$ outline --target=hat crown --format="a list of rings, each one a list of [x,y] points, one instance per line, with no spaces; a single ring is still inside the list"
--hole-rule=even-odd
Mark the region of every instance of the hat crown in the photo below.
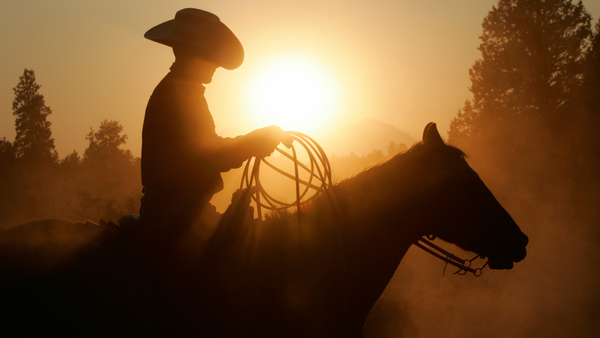
[[[215,15],[209,12],[191,8],[181,10],[176,13],[173,25],[174,33],[185,39],[192,39],[196,40],[206,49],[212,49],[218,46],[221,25],[220,19]]]
[[[244,51],[242,45],[230,29],[225,25],[221,21],[217,16],[209,12],[193,8],[186,8],[177,12],[174,19],[162,23],[148,30],[144,35],[146,38],[171,47],[182,47],[188,49],[193,52],[216,61],[222,67],[226,69],[234,69],[238,67],[242,64],[244,57]]]

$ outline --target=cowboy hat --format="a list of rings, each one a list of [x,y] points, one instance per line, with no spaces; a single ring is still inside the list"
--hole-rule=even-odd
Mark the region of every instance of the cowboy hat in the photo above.
[[[195,52],[202,56],[209,57],[218,63],[221,67],[231,70],[237,68],[242,64],[244,57],[244,51],[240,42],[230,29],[220,21],[218,17],[212,13],[197,9],[191,8],[186,8],[177,12],[174,19],[167,21],[152,28],[145,33],[144,37],[151,40],[171,47],[178,46],[182,46]]]

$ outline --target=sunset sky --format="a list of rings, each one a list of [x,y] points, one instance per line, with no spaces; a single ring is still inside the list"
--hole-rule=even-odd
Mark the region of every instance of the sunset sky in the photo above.
[[[215,13],[238,37],[246,49],[245,63],[235,71],[217,70],[213,83],[207,86],[207,98],[219,132],[228,136],[283,121],[265,111],[272,108],[292,112],[311,111],[305,117],[321,121],[321,125],[294,120],[288,122],[317,139],[334,130],[337,126],[372,117],[391,124],[417,138],[428,121],[435,121],[444,135],[451,119],[470,96],[468,70],[480,55],[477,49],[483,20],[497,0],[345,0],[287,0],[143,1],[3,0],[0,4],[0,45],[0,135],[14,141],[13,90],[25,68],[34,70],[47,104],[54,112],[49,118],[60,159],[77,149],[81,156],[88,143],[84,138],[91,126],[96,130],[103,119],[120,121],[129,137],[127,147],[136,155],[140,154],[142,125],[145,106],[154,87],[167,72],[173,60],[171,49],[142,38],[144,32],[155,25],[173,18],[176,11],[190,6]],[[306,105],[290,104],[293,98],[265,103],[274,87],[268,83],[278,83],[277,74],[302,74],[303,88],[318,88],[322,98]],[[586,0],[584,4],[596,23],[600,13],[600,1]]]

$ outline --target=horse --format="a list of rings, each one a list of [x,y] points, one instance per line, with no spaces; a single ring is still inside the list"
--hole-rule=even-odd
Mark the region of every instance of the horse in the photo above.
[[[425,127],[422,140],[408,150],[335,185],[299,211],[274,214],[263,221],[252,220],[248,215],[248,193],[237,203],[232,204],[208,239],[200,240],[200,231],[189,232],[177,248],[170,251],[153,250],[156,239],[143,241],[144,228],[50,220],[28,223],[0,232],[0,288],[3,292],[3,326],[25,334],[55,331],[68,335],[105,335],[235,337],[363,337],[362,330],[369,312],[383,291],[409,247],[424,236],[435,236],[488,259],[488,266],[493,269],[510,269],[525,257],[528,239],[467,162],[462,151],[444,143],[435,125],[431,123]]]

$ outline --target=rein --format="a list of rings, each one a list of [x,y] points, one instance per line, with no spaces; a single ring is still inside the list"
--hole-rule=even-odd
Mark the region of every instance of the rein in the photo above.
[[[255,187],[256,191],[250,196],[256,205],[258,219],[262,219],[262,209],[281,212],[294,207],[296,208],[299,219],[302,217],[301,210],[302,205],[311,201],[332,187],[331,170],[327,156],[319,144],[308,136],[300,132],[288,131],[291,137],[302,146],[309,157],[310,167],[299,161],[295,147],[291,145],[292,155],[278,148],[274,149],[294,163],[294,175],[278,168],[263,158],[255,160],[251,166],[252,159],[247,162],[243,172],[240,189]],[[436,236],[428,236],[419,239],[413,244],[421,249],[446,263],[443,274],[444,274],[448,263],[460,269],[453,274],[464,275],[471,273],[477,277],[482,276],[482,270],[487,266],[488,262],[478,268],[472,268],[471,263],[482,256],[478,255],[471,259],[463,259],[447,251],[431,242]],[[260,179],[260,163],[263,163],[283,176],[295,181],[296,199],[293,203],[286,203],[271,196],[262,185]],[[307,180],[300,179],[299,172],[300,168],[307,172],[310,176]],[[306,197],[311,189],[314,194]],[[305,186],[302,190],[299,185]]]
[[[471,263],[482,256],[478,255],[471,259],[463,259],[449,252],[434,244],[430,240],[435,240],[435,236],[427,236],[427,238],[420,238],[413,244],[430,254],[446,262],[445,272],[447,265],[450,264],[460,269],[453,274],[464,275],[468,273],[473,273],[474,276],[478,277],[482,275],[482,271],[488,263],[487,260],[484,265],[478,268],[472,268]]]

